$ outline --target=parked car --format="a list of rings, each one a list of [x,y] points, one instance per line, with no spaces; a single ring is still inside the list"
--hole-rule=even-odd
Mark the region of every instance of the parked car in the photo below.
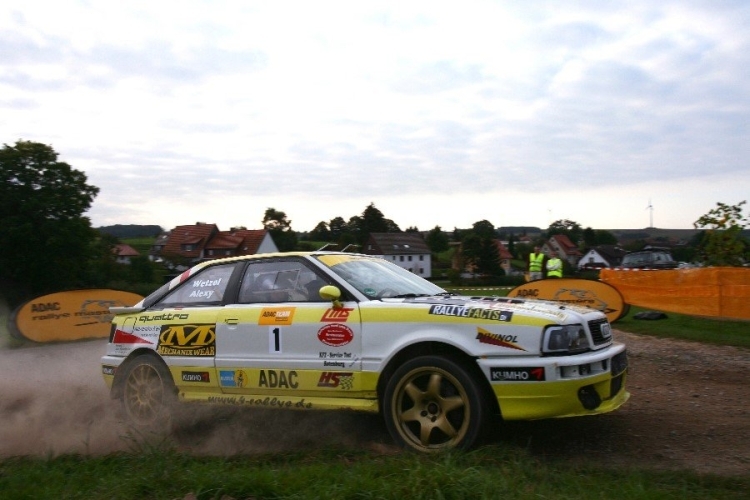
[[[643,250],[626,254],[623,258],[622,263],[620,267],[624,268],[639,269],[674,269],[678,267],[678,262],[674,260],[671,254],[668,250],[659,248],[647,248]]]
[[[601,414],[617,409],[630,397],[625,388],[627,361],[625,346],[613,341],[611,326],[601,311],[549,302],[493,297],[458,296],[378,257],[344,253],[314,252],[257,255],[202,262],[169,282],[132,307],[116,308],[106,353],[101,359],[103,376],[114,398],[122,400],[126,415],[138,426],[164,425],[176,403],[196,402],[253,407],[311,410],[357,410],[381,413],[396,443],[421,451],[473,446],[497,416],[510,420]]]

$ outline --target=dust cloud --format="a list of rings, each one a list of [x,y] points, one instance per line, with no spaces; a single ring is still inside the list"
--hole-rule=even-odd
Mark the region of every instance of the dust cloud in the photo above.
[[[7,335],[7,308],[0,315],[0,459],[15,456],[31,456],[50,457],[67,454],[99,456],[119,452],[138,452],[160,446],[197,455],[238,455],[312,449],[335,446],[389,450],[393,445],[379,416],[333,412],[312,412],[229,408],[201,405],[180,405],[173,429],[166,435],[145,434],[129,426],[117,401],[111,399],[101,374],[100,359],[106,349],[106,340],[102,339],[52,344],[21,343]]]

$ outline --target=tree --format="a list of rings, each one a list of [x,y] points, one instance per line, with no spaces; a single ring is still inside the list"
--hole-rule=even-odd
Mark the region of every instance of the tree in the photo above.
[[[265,212],[264,217],[262,222],[265,229],[269,231],[276,245],[280,251],[290,251],[295,249],[297,244],[297,238],[296,234],[291,227],[291,221],[287,219],[286,214],[273,208],[268,208]]]
[[[330,231],[330,235],[331,241],[337,241],[341,238],[344,233],[348,232],[347,222],[341,217],[339,216],[330,220],[328,226]]]
[[[86,279],[91,261],[97,255],[96,244],[98,234],[91,226],[89,219],[83,215],[90,207],[99,189],[88,184],[85,174],[58,160],[58,155],[51,147],[40,143],[19,140],[12,146],[5,144],[0,151],[0,258],[0,279],[15,292],[11,300],[24,300],[34,295],[87,286]]]
[[[371,233],[401,232],[400,228],[391,220],[386,218],[380,210],[375,207],[374,203],[370,203],[360,216],[353,216],[348,223],[349,230],[354,234],[355,240],[359,245],[364,246],[368,239]]]
[[[560,234],[568,236],[573,244],[578,244],[582,237],[583,233],[582,227],[576,222],[565,219],[561,219],[552,223],[546,231],[547,239],[554,235]]]
[[[425,239],[427,245],[433,253],[440,253],[448,250],[449,246],[449,240],[447,235],[441,230],[440,226],[436,226],[431,230],[429,231]]]
[[[605,230],[594,230],[590,227],[588,227],[582,231],[582,238],[586,248],[590,248],[602,245],[616,245],[618,242],[617,237],[609,231]]]
[[[742,201],[736,205],[732,206],[719,202],[716,207],[694,222],[694,228],[699,229],[705,229],[699,248],[703,262],[708,265],[723,266],[742,266],[747,256],[748,242],[742,237],[741,232],[750,222],[750,218],[742,214],[742,207],[747,201]]]
[[[494,226],[492,223],[486,220],[481,220],[473,224],[473,232],[481,238],[488,239],[496,239],[496,234]]]
[[[328,227],[328,226],[324,221],[320,221],[315,227],[308,235],[308,239],[314,241],[331,241],[331,232]]]
[[[488,220],[482,220],[473,224],[472,230],[467,233],[462,240],[462,254],[466,264],[477,272],[483,275],[496,276],[503,274],[500,264],[499,250],[496,241],[496,235],[494,226]]]

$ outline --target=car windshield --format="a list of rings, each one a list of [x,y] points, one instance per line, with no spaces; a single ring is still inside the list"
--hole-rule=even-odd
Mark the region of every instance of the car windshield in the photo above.
[[[396,265],[379,258],[373,258],[356,255],[320,255],[317,259],[329,268],[337,275],[346,281],[363,294],[371,299],[392,298],[399,298],[445,294],[445,290],[418,276]]]

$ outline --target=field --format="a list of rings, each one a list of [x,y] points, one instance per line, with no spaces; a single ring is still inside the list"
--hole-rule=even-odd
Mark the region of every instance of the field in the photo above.
[[[0,352],[0,490],[3,498],[202,498],[426,498],[746,498],[750,485],[750,410],[750,358],[747,348],[706,344],[616,330],[615,337],[628,345],[630,356],[629,389],[632,399],[618,411],[603,416],[501,424],[483,447],[472,452],[420,457],[394,447],[380,418],[372,415],[193,408],[169,436],[147,436],[136,433],[122,420],[101,379],[98,360],[105,346],[102,340],[39,346],[4,345]],[[652,331],[670,328],[671,317],[663,322],[645,322]]]

